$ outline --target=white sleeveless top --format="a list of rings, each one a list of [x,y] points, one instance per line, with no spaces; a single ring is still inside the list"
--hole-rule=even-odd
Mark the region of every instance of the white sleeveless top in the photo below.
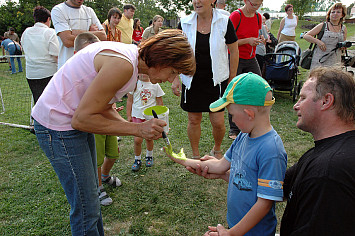
[[[108,49],[120,53],[126,57],[120,56],[130,62],[133,67],[133,74],[130,80],[117,92],[110,102],[110,104],[116,102],[127,93],[134,90],[137,81],[138,69],[138,48],[132,44],[130,45],[116,42],[106,41],[91,44],[78,52],[65,63],[52,78],[37,102],[32,111],[32,117],[38,122],[45,127],[54,130],[61,131],[74,130],[71,126],[71,121],[74,113],[87,89],[95,78],[97,73],[94,67],[94,59],[96,55],[101,54],[100,52]],[[108,56],[114,56],[112,53]]]
[[[285,19],[285,23],[284,27],[281,32],[283,35],[290,36],[295,36],[295,29],[297,25],[297,19],[295,15],[293,15],[293,19],[289,19],[288,17],[283,18]]]

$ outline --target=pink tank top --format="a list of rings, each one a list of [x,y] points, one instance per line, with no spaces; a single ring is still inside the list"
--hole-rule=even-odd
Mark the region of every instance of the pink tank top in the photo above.
[[[74,113],[86,91],[97,74],[94,65],[94,59],[97,54],[104,50],[108,49],[119,53],[127,57],[132,65],[134,70],[131,79],[115,94],[110,103],[116,102],[127,93],[134,90],[137,81],[138,69],[138,48],[134,45],[125,44],[116,42],[103,41],[89,45],[77,53],[66,62],[54,75],[37,102],[32,111],[32,117],[38,122],[45,127],[54,130],[61,131],[74,130],[71,126],[71,121]]]

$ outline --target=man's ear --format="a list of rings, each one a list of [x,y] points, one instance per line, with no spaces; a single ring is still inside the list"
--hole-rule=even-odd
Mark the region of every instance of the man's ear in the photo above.
[[[255,112],[251,109],[246,108],[243,110],[248,116],[248,120],[253,120],[255,117]]]
[[[322,99],[322,105],[321,110],[326,110],[332,108],[334,104],[334,95],[330,93],[328,93],[320,99]]]

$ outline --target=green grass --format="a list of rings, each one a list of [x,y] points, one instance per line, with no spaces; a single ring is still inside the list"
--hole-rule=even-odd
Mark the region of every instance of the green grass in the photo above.
[[[192,174],[168,159],[160,148],[164,145],[163,140],[156,141],[154,149],[155,163],[153,167],[148,169],[144,167],[137,173],[130,171],[134,160],[132,137],[122,137],[120,144],[120,157],[110,173],[117,175],[122,181],[123,185],[117,189],[106,187],[108,193],[114,201],[112,205],[102,208],[105,231],[106,235],[202,235],[207,229],[207,225],[215,225],[219,223],[227,225],[225,221],[227,184],[221,180],[207,180]],[[70,235],[69,216],[69,207],[63,190],[48,160],[38,146],[35,136],[27,130],[0,125],[0,235]],[[276,101],[271,114],[271,121],[276,131],[280,134],[288,155],[288,167],[296,162],[303,153],[314,145],[310,134],[298,130],[295,125],[297,119],[292,109],[293,105],[292,98],[288,93],[277,92],[275,95]],[[176,152],[182,146],[189,157],[192,153],[186,133],[187,115],[179,106],[180,99],[172,95],[169,83],[161,85],[166,94],[163,99],[165,104],[170,110],[170,130],[169,137]],[[203,120],[200,146],[201,154],[207,154],[213,146],[213,141],[208,117],[205,113]],[[0,81],[5,80],[8,76],[5,71],[8,65],[0,63]],[[285,203],[276,203],[278,219],[282,216]],[[226,151],[231,144],[232,140],[225,135],[222,148]],[[275,21],[271,32],[277,32],[278,25]],[[28,115],[13,111],[28,119]],[[299,78],[304,79],[304,70]],[[351,30],[354,33],[354,27],[350,26]],[[26,76],[22,73],[15,76]],[[225,121],[228,126],[227,115]],[[125,101],[120,104],[125,106]],[[297,29],[297,35],[301,30]]]

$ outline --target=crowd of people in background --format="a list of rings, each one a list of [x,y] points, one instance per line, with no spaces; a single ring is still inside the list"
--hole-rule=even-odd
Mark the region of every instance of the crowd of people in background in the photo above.
[[[259,14],[258,9],[263,5],[263,0],[243,0],[244,5],[231,13],[226,10],[226,0],[192,0],[193,12],[180,20],[177,29],[164,30],[164,17],[155,14],[147,28],[143,29],[139,18],[134,18],[136,7],[131,4],[125,4],[122,11],[114,6],[108,11],[106,20],[101,24],[94,10],[78,0],[66,0],[49,10],[40,5],[33,9],[34,25],[25,30],[20,38],[11,26],[1,39],[1,44],[10,56],[11,75],[23,71],[20,57],[11,56],[25,54],[27,81],[33,96],[35,105],[32,112],[36,137],[57,175],[71,207],[70,220],[72,235],[105,235],[100,207],[113,203],[102,183],[117,187],[122,185],[121,180],[110,173],[119,155],[117,135],[134,135],[134,162],[131,168],[135,172],[141,168],[142,141],[146,141],[145,165],[152,168],[154,140],[160,138],[166,122],[156,119],[146,120],[142,113],[145,108],[155,105],[163,105],[162,96],[166,94],[157,83],[170,82],[173,94],[181,96],[180,105],[187,115],[187,133],[192,151],[192,159],[179,160],[168,154],[172,160],[185,166],[191,172],[209,179],[222,179],[228,182],[227,226],[210,227],[206,235],[274,235],[276,230],[275,202],[288,200],[281,226],[281,235],[355,235],[354,224],[355,154],[355,83],[353,77],[337,68],[325,68],[340,62],[341,48],[337,44],[347,39],[347,30],[343,23],[347,9],[340,3],[333,4],[327,12],[326,19],[304,35],[304,39],[316,45],[309,75],[300,94],[300,100],[293,106],[298,118],[297,127],[314,135],[315,147],[305,153],[295,165],[287,170],[287,155],[281,139],[270,123],[270,110],[275,101],[271,88],[263,78],[264,56],[274,42],[295,41],[298,19],[291,4],[285,6],[286,17],[282,17],[276,39],[271,32],[272,22],[269,13]],[[203,114],[208,112],[214,141],[209,155],[202,157],[199,147]],[[235,140],[226,153],[220,148],[226,131],[224,120],[224,108],[228,108],[229,126],[228,137]],[[127,94],[127,120],[118,114],[124,107],[116,107],[116,103]],[[16,72],[15,57],[19,65]],[[323,38],[315,38],[322,32]]]

